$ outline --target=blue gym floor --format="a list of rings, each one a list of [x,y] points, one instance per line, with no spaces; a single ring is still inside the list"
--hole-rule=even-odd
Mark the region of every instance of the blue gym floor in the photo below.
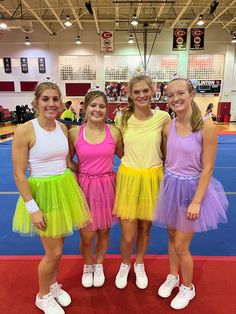
[[[236,135],[220,135],[218,138],[218,147],[214,175],[223,184],[230,204],[227,213],[228,219],[228,223],[224,225],[220,225],[217,230],[210,231],[195,235],[191,247],[192,255],[209,256],[236,256],[236,185]],[[23,237],[11,231],[11,226],[15,205],[19,196],[13,178],[11,158],[11,140],[0,144],[0,238],[0,255],[40,255],[44,253],[38,237],[31,238]],[[167,238],[166,231],[156,227],[152,227],[150,243],[147,254],[167,254]],[[73,236],[69,237],[65,240],[64,254],[79,254],[79,234],[77,231]],[[108,254],[119,254],[120,228],[118,224],[111,229],[111,239]],[[115,161],[115,170],[117,170],[120,161],[116,158]]]

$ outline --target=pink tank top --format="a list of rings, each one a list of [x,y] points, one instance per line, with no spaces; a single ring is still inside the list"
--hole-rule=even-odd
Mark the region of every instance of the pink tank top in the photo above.
[[[80,127],[79,134],[75,145],[75,149],[79,165],[79,173],[87,174],[92,175],[100,175],[112,172],[114,156],[116,147],[116,143],[112,136],[109,128],[106,124],[104,125],[105,131],[105,139],[101,143],[95,144],[91,144],[86,141],[84,135],[85,124]]]

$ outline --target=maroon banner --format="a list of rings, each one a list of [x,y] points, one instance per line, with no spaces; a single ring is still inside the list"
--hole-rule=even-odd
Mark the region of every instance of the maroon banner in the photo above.
[[[187,42],[187,29],[185,28],[175,28],[173,31],[173,45],[172,50],[175,51],[184,51],[186,50]]]
[[[203,28],[194,28],[192,29],[191,30],[190,48],[192,50],[203,50],[204,48],[204,35],[205,29]]]

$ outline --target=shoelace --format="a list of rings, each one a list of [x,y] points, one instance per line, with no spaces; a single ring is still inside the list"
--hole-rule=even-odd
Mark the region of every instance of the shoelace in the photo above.
[[[83,274],[89,274],[93,273],[94,270],[92,265],[85,265],[84,268]]]
[[[62,287],[62,284],[58,284],[51,289],[51,293],[53,297],[57,297],[63,294],[61,287]]]
[[[172,281],[173,283],[176,279],[177,278],[169,277],[168,277],[165,283],[166,288],[167,287],[170,287],[172,285]]]
[[[103,266],[101,265],[94,265],[94,273],[95,271],[96,275],[101,276],[103,273]]]
[[[181,298],[186,298],[188,294],[189,291],[190,290],[182,286],[178,286],[179,288],[178,296]]]
[[[145,271],[144,266],[143,264],[139,264],[137,265],[136,266],[136,271],[138,274],[137,275],[141,277],[145,277],[146,275]]]
[[[120,269],[119,274],[120,277],[124,277],[127,276],[128,270],[129,270],[129,266],[127,265],[122,265]]]
[[[54,308],[56,305],[57,307],[57,303],[54,298],[52,294],[49,296],[49,297],[44,299],[45,304],[45,308],[50,309]]]

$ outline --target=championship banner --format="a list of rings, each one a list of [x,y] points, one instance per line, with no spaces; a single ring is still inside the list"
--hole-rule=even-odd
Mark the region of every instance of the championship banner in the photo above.
[[[101,52],[113,52],[114,44],[113,46],[114,38],[113,31],[105,31],[101,33]]]
[[[175,51],[185,51],[187,47],[187,28],[175,28],[173,31],[173,45],[172,50]]]
[[[38,63],[39,73],[46,73],[46,71],[45,58],[38,58]]]
[[[190,50],[203,50],[204,48],[204,35],[205,29],[203,28],[195,28],[191,29],[191,35],[190,46]]]
[[[4,69],[5,73],[10,74],[12,72],[11,63],[11,58],[3,58],[4,64]]]
[[[20,58],[21,62],[21,69],[22,73],[28,73],[28,62],[27,58]]]

